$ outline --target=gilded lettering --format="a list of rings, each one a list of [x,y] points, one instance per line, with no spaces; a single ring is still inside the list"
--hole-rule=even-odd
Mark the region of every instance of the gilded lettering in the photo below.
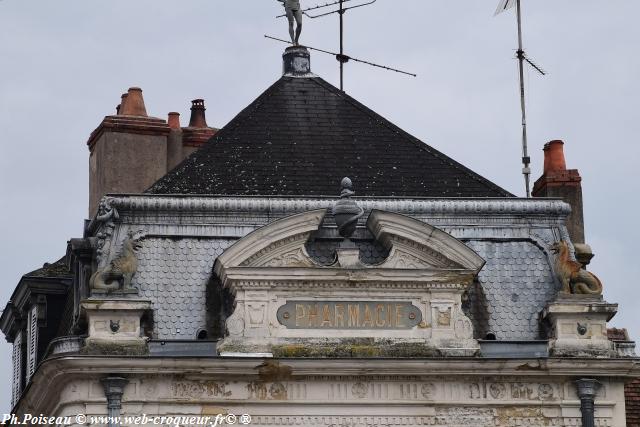
[[[318,321],[317,323],[318,317],[318,304],[314,304],[309,306],[308,319],[308,325],[311,326],[318,326]]]
[[[360,327],[360,308],[358,304],[349,304],[348,307],[349,315],[349,319],[348,326],[351,327]]]
[[[296,311],[296,318],[295,322],[296,327],[299,327],[305,325],[300,322],[306,317],[305,310],[305,305],[301,304],[296,304],[295,313]]]
[[[362,324],[363,328],[365,326],[369,326],[374,327],[374,324],[370,307],[367,303],[364,307],[364,319]]]
[[[385,325],[384,307],[384,305],[382,304],[377,304],[376,307],[376,326],[379,327],[384,327]]]
[[[395,307],[396,314],[395,319],[396,317],[395,327],[403,327],[404,325],[404,308],[401,304],[396,304]]]
[[[333,326],[331,318],[330,307],[328,304],[323,304],[323,318],[321,326],[324,327],[326,326],[331,327]]]
[[[343,304],[336,304],[335,307],[335,326],[338,327],[345,327],[344,316],[344,312],[345,312]]]
[[[363,301],[291,301],[279,308],[277,313],[278,321],[287,328],[308,329],[396,329],[413,328],[422,321],[422,315],[418,308],[407,302]]]

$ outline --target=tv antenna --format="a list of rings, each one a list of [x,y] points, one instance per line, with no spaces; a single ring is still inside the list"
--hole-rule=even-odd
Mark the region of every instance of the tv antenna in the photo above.
[[[344,14],[350,10],[371,5],[377,2],[377,0],[370,0],[353,5],[347,5],[345,8],[345,3],[351,3],[357,0],[338,0],[318,5],[302,10],[303,14],[311,19],[315,19],[332,15],[337,14],[339,15],[340,28],[339,33],[339,42],[340,50],[338,54],[330,51],[306,46],[308,49],[317,51],[335,56],[340,65],[340,90],[344,92],[344,66],[347,62],[352,61],[366,64],[375,67],[415,77],[417,77],[416,74],[389,67],[360,59],[354,58],[344,53]],[[287,43],[290,43],[285,40],[265,35],[265,37],[271,39]],[[278,18],[285,17],[285,14],[275,17]],[[326,11],[327,8],[333,8],[333,10]]]
[[[525,179],[525,189],[527,198],[531,197],[530,184],[530,158],[528,154],[527,129],[525,95],[524,74],[524,66],[525,62],[542,75],[546,75],[545,71],[531,60],[526,54],[523,47],[522,28],[521,0],[500,0],[494,16],[514,7],[514,5],[516,9],[518,36],[518,50],[515,52],[519,62],[519,76],[521,104],[522,122],[522,159],[523,167],[522,171]]]

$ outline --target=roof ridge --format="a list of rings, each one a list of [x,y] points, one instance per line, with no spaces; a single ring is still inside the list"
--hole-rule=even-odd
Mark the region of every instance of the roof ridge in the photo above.
[[[369,116],[380,121],[381,125],[386,127],[403,137],[421,149],[436,157],[442,161],[460,170],[471,178],[493,189],[501,192],[508,197],[514,197],[514,195],[491,181],[485,178],[443,153],[427,144],[418,138],[412,135],[357,100],[329,83],[320,77],[313,77],[311,80],[348,102]]]

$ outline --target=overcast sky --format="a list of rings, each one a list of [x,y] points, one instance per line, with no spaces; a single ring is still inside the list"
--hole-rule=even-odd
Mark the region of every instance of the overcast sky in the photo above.
[[[180,111],[186,124],[191,98],[206,98],[209,125],[221,127],[280,76],[282,44],[263,38],[264,33],[287,38],[286,21],[273,19],[282,10],[277,0],[116,0],[99,2],[82,0],[0,0],[0,235],[3,241],[0,262],[0,305],[4,306],[21,275],[64,256],[67,239],[81,236],[88,203],[88,136],[105,115],[113,114],[121,93],[131,86],[142,86],[149,114],[164,118],[169,111]],[[583,178],[586,236],[596,255],[590,267],[604,282],[606,300],[621,304],[612,325],[628,327],[634,339],[640,339],[640,264],[636,259],[639,233],[637,224],[640,117],[640,60],[638,56],[640,3],[636,0],[523,0],[525,43],[528,54],[550,74],[545,78],[527,70],[530,147],[534,181],[542,172],[542,145],[552,139],[564,139],[568,167],[579,169]],[[512,11],[493,18],[497,0],[378,0],[376,5],[346,14],[346,50],[349,55],[418,73],[415,79],[353,63],[347,64],[346,87],[348,93],[409,132],[517,195],[524,193],[520,161],[520,139],[515,16]],[[338,47],[337,17],[304,21],[303,43],[332,51]],[[0,344],[0,413],[8,410],[10,394],[10,345]],[[329,55],[312,53],[313,72],[338,85],[337,61]],[[302,0],[303,6],[313,6],[326,0]]]

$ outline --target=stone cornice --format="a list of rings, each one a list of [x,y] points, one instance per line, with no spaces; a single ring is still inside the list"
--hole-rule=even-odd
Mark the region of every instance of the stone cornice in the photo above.
[[[61,356],[47,359],[38,368],[30,384],[14,409],[16,413],[34,411],[47,413],[47,396],[60,390],[68,382],[79,376],[92,375],[96,378],[114,374],[121,376],[197,374],[201,376],[214,376],[218,378],[259,378],[259,369],[266,361],[273,360],[291,369],[292,378],[329,377],[333,378],[350,377],[370,378],[417,377],[424,378],[448,376],[452,378],[499,376],[532,377],[562,377],[631,378],[640,376],[640,359],[507,359],[460,358],[403,359],[401,364],[398,359],[365,359],[342,359],[275,359],[253,358],[190,358],[144,357]]]
[[[119,195],[107,197],[109,205],[123,212],[129,211],[198,213],[209,212],[240,212],[268,214],[273,213],[293,213],[328,208],[335,202],[336,198],[280,197],[242,197],[175,195],[169,196],[147,195]],[[357,198],[358,204],[368,211],[375,209],[410,215],[428,214],[432,215],[479,216],[535,216],[565,218],[570,212],[569,205],[558,199],[518,199],[512,198],[440,199]]]
[[[276,360],[281,364],[291,368],[292,377],[317,376],[363,376],[367,377],[390,376],[489,376],[493,375],[508,376],[577,376],[632,378],[640,376],[640,358],[610,359],[594,358],[590,359],[574,358],[516,359],[458,358],[382,359],[378,358],[366,359],[335,359],[318,358],[269,359],[244,357],[181,358],[159,357],[137,357],[63,356],[58,358],[51,358],[42,363],[38,370],[38,378],[34,378],[36,383],[47,381],[48,378],[75,373],[86,373],[89,369],[95,374],[117,372],[118,375],[160,373],[165,374],[198,373],[204,375],[253,377],[259,375],[258,368],[267,360]]]

